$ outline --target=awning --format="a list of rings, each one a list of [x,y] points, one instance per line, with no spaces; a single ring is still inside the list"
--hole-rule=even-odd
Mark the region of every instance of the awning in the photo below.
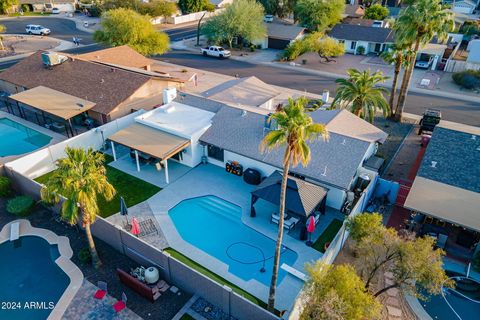
[[[473,230],[480,231],[480,193],[471,191],[417,176],[408,195],[404,206],[409,209],[452,223],[460,225]]]
[[[161,160],[165,160],[171,157],[187,147],[190,143],[190,140],[173,135],[160,130],[136,123],[134,123],[128,127],[117,132],[108,138],[110,140],[117,143],[141,152]]]
[[[9,98],[39,110],[60,118],[67,120],[94,107],[96,103],[67,94],[43,86],[39,86],[13,95],[12,94]]]

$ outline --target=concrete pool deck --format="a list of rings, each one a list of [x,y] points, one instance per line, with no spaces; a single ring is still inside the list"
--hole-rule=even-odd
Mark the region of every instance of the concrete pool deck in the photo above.
[[[6,118],[18,123],[22,124],[24,126],[39,132],[52,138],[49,143],[44,146],[23,154],[0,157],[0,164],[4,164],[24,156],[28,154],[28,153],[35,152],[39,150],[58,143],[67,139],[67,137],[31,122],[24,119],[3,111],[0,111],[0,118]]]
[[[80,269],[70,260],[73,254],[69,241],[67,237],[57,235],[50,230],[32,227],[29,220],[22,219],[15,220],[5,225],[0,232],[0,244],[10,239],[10,234],[11,226],[17,223],[19,224],[19,236],[36,236],[44,239],[51,245],[57,245],[60,256],[54,261],[65,273],[70,278],[70,282],[53,309],[48,318],[49,319],[60,319],[83,283],[84,276]]]

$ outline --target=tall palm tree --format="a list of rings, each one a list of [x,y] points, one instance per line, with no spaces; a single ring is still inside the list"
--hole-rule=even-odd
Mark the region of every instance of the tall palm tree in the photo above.
[[[350,78],[346,79],[337,79],[335,82],[339,84],[335,97],[332,103],[332,107],[349,108],[352,113],[372,123],[373,123],[375,114],[378,111],[382,111],[384,116],[388,116],[390,113],[390,109],[388,103],[385,98],[384,94],[388,93],[387,88],[376,86],[380,83],[388,79],[382,72],[378,71],[372,74],[367,70],[361,72],[355,69],[349,69],[347,72]]]
[[[407,68],[409,64],[412,53],[409,49],[407,45],[397,42],[391,47],[387,51],[382,52],[381,56],[383,60],[390,64],[394,64],[394,75],[391,89],[389,99],[389,103],[390,111],[393,111],[395,108],[394,104],[397,87],[398,79],[400,72],[402,68]]]
[[[268,133],[264,138],[260,146],[262,151],[269,150],[282,146],[285,147],[283,162],[283,172],[280,195],[278,232],[268,302],[268,310],[272,312],[274,311],[276,289],[283,233],[285,206],[286,190],[290,166],[296,166],[301,162],[303,166],[307,166],[311,157],[310,149],[307,142],[321,137],[325,140],[328,139],[328,133],[326,127],[322,124],[314,123],[311,117],[308,113],[316,109],[307,107],[309,102],[304,96],[296,100],[289,99],[288,104],[278,111],[270,116],[269,121],[276,121],[278,128]]]
[[[409,65],[404,74],[395,112],[395,120],[400,121],[402,116],[414,66],[415,59],[421,45],[426,45],[436,36],[439,41],[445,41],[448,37],[448,33],[454,29],[454,22],[452,12],[442,5],[439,0],[418,0],[402,10],[394,26],[395,36],[396,40],[412,46],[413,53],[409,58]]]
[[[111,200],[115,194],[115,189],[107,180],[104,164],[105,159],[104,155],[91,149],[85,150],[81,148],[74,148],[68,147],[65,149],[66,157],[62,158],[57,161],[57,168],[41,190],[41,196],[47,203],[57,203],[64,197],[61,209],[61,215],[62,219],[73,225],[77,223],[80,217],[85,230],[93,263],[95,268],[101,267],[101,263],[96,250],[90,227],[94,222],[99,211],[97,203],[97,198],[100,194],[107,200]]]

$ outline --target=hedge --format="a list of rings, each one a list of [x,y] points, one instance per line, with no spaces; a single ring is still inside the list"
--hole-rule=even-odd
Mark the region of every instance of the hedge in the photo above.
[[[471,70],[467,70],[465,71],[459,72],[452,74],[452,78],[456,84],[464,88],[469,89],[480,89],[480,69],[479,71]]]
[[[28,196],[17,196],[7,202],[7,208],[6,206],[7,212],[8,212],[17,216],[22,217],[28,216],[33,208],[35,203],[33,199]]]

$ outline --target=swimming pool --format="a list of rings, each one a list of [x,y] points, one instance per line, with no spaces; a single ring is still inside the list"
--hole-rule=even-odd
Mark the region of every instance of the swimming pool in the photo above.
[[[12,120],[7,118],[0,118],[0,157],[15,155],[19,155],[25,153],[33,151],[46,145],[51,141],[52,137],[48,136]]]
[[[247,226],[241,221],[242,211],[240,207],[215,196],[205,196],[182,201],[170,210],[169,214],[178,232],[185,241],[228,265],[228,271],[243,280],[248,281],[254,279],[268,286],[270,283],[273,264],[273,257],[275,249],[275,241]],[[298,258],[297,253],[283,246],[279,265],[286,264],[292,266]],[[287,273],[280,267],[278,281],[279,285]],[[263,267],[266,272],[260,272]]]
[[[479,319],[480,311],[480,282],[470,279],[465,278],[465,276],[457,273],[447,271],[447,276],[452,277],[456,284],[455,289],[444,289],[442,294],[430,296],[428,301],[420,301],[420,302],[425,310],[433,319],[444,320],[472,320]]]
[[[70,283],[70,279],[54,261],[60,256],[57,245],[50,245],[45,239],[35,236],[23,236],[14,242],[7,241],[0,244],[0,255],[1,259],[0,270],[0,319],[19,320],[38,320],[47,318]]]

